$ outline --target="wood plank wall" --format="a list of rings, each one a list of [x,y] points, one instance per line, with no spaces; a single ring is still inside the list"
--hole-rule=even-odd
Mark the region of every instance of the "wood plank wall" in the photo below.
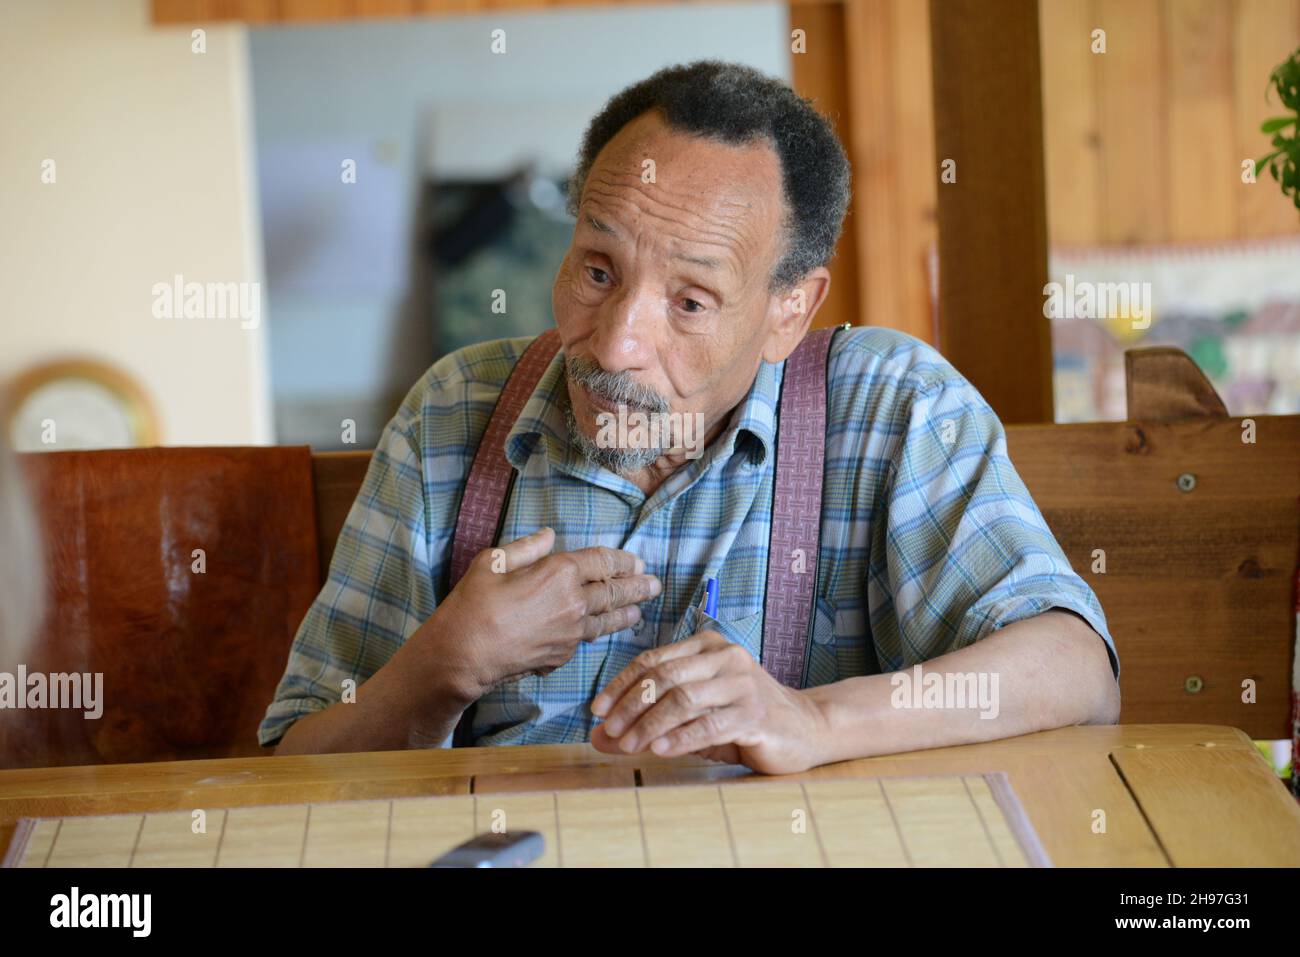
[[[1300,1],[1286,0],[1044,0],[1040,4],[1050,236],[1056,244],[1136,244],[1218,240],[1300,233],[1300,217],[1267,174],[1254,185],[1241,183],[1241,162],[1268,153],[1268,138],[1258,132],[1260,121],[1281,111],[1278,103],[1264,100],[1269,71],[1300,45]],[[1106,53],[1092,54],[1089,37],[1095,27],[1106,30]]]
[[[1053,401],[1051,329],[1043,316],[1043,290],[1049,274],[1037,5],[1035,0],[930,0],[936,157],[954,174],[938,186],[939,290],[939,349],[978,390],[1005,423],[1052,422]]]
[[[844,36],[847,6],[840,2],[794,4],[790,9],[792,85],[801,96],[811,99],[819,110],[831,120],[855,167],[854,172],[860,175],[851,152],[855,137],[849,80],[850,64]],[[851,204],[835,255],[830,266],[832,276],[829,294],[814,318],[813,327],[820,328],[859,322],[863,311],[861,299],[864,276],[858,236],[853,227],[857,219]],[[853,183],[850,190],[856,194],[858,183]]]

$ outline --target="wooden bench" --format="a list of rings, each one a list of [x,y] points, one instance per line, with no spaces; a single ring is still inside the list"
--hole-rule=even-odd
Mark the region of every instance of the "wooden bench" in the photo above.
[[[1007,431],[1011,457],[1074,567],[1097,592],[1122,658],[1123,723],[1181,722],[1234,726],[1261,740],[1290,736],[1290,676],[1294,629],[1293,583],[1300,546],[1300,415],[1232,418],[1189,358],[1176,350],[1153,349],[1129,353],[1129,422],[1010,427]],[[250,522],[241,503],[259,491],[254,483],[238,493],[223,488],[205,520],[243,539],[246,552],[314,569],[275,610],[276,621],[248,622],[249,634],[230,641],[228,587],[221,607],[205,612],[200,601],[184,605],[167,627],[129,636],[145,664],[162,660],[170,669],[141,670],[140,661],[109,659],[105,681],[113,726],[47,712],[26,712],[26,737],[0,729],[0,767],[258,755],[255,731],[282,671],[293,632],[325,575],[342,525],[368,468],[370,452],[317,453],[302,461],[304,498],[311,487],[312,510],[301,514],[301,503],[273,504],[269,516],[295,509],[309,525],[289,555],[281,542],[263,542],[274,522]],[[208,450],[230,476],[242,475],[270,450]],[[188,577],[190,548],[179,543],[174,571],[179,580]],[[205,450],[140,450],[155,463]],[[67,660],[61,671],[103,663],[90,647],[82,664]],[[240,567],[223,568],[215,555],[207,574],[242,575]],[[262,568],[261,588],[278,579],[275,565]],[[139,535],[140,527],[124,522],[113,535]],[[1243,682],[1254,682],[1255,702],[1243,701]],[[225,630],[212,631],[212,621],[226,622]],[[66,573],[55,560],[51,574]]]

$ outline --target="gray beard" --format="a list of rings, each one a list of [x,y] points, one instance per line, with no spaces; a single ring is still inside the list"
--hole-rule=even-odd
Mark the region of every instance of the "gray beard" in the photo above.
[[[643,470],[651,465],[667,450],[653,447],[624,449],[615,447],[602,447],[581,431],[570,404],[565,407],[565,417],[570,442],[580,451],[588,462],[620,475],[629,475]]]

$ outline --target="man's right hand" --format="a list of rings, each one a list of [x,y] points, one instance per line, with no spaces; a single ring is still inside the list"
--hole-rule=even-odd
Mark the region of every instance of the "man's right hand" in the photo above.
[[[659,579],[645,574],[643,562],[628,551],[597,547],[551,555],[555,532],[545,529],[474,557],[466,574],[434,612],[396,652],[390,660],[358,688],[355,703],[339,703],[300,718],[287,731],[275,753],[282,754],[378,750],[436,746],[453,732],[463,711],[496,684],[529,673],[547,673],[570,660],[579,643],[629,627],[640,619],[639,603],[660,594]]]
[[[568,662],[579,644],[633,626],[640,620],[639,603],[659,595],[662,585],[655,576],[644,574],[644,561],[627,551],[600,546],[553,554],[554,530],[545,528],[498,548],[485,549],[472,560],[467,571],[426,624],[411,635],[411,641],[427,643],[428,663],[454,672],[461,695],[472,702],[499,683],[531,673],[546,674]]]

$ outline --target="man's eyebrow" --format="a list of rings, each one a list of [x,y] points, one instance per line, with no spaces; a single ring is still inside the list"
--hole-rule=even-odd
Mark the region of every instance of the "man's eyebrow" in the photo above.
[[[598,231],[611,235],[618,238],[620,234],[613,227],[596,218],[588,213],[586,217],[588,224]]]
[[[723,263],[714,258],[694,256],[681,253],[676,253],[670,258],[680,260],[710,269],[720,269]],[[587,214],[586,219],[589,225],[598,231],[621,239],[619,232],[611,226],[598,219],[591,214]]]
[[[680,253],[672,255],[672,259],[681,260],[711,269],[717,269],[721,267],[720,261],[712,258],[691,256]]]

